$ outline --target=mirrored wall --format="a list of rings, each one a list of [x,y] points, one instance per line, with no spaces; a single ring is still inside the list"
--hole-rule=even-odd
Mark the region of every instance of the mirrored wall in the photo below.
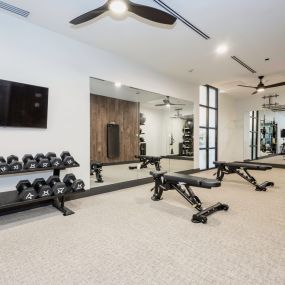
[[[177,172],[193,170],[193,156],[194,148],[193,141],[194,129],[193,102],[183,100],[119,84],[91,77],[90,82],[91,93],[90,98],[90,132],[91,146],[90,169],[91,188],[150,177],[149,172],[156,169],[157,160],[160,164],[161,170]]]
[[[263,109],[261,110],[252,111],[244,113],[244,160],[253,161],[260,163],[265,163],[281,165],[285,165],[285,111],[274,111],[267,109]]]

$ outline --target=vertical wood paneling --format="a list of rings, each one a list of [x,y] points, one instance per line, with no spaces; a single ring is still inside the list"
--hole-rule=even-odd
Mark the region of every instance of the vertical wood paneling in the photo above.
[[[138,138],[137,134],[139,133],[139,104],[134,102],[127,101],[108,97],[95,95],[91,95],[90,98],[91,129],[90,127],[91,135],[91,160],[101,161],[104,163],[131,161],[135,160],[134,156],[138,154],[139,150]],[[109,159],[107,156],[107,123],[114,122],[120,125],[120,157],[115,159]]]

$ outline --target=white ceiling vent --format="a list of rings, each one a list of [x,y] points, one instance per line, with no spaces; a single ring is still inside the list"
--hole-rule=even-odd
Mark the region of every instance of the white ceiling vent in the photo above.
[[[23,17],[28,17],[30,13],[31,12],[26,11],[15,6],[9,4],[2,1],[0,1],[0,8],[10,12],[13,13],[14,13]]]

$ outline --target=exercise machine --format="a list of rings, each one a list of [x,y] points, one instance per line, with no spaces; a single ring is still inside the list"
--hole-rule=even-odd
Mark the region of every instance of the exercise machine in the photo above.
[[[209,179],[187,175],[175,173],[169,173],[161,171],[155,171],[150,173],[153,177],[155,184],[154,189],[153,187],[154,193],[151,200],[158,201],[162,199],[162,195],[164,191],[171,190],[175,190],[189,203],[199,212],[192,216],[192,223],[207,223],[207,216],[222,210],[227,211],[229,208],[229,206],[225,204],[219,203],[204,209],[200,200],[195,194],[191,188],[191,186],[195,187],[211,189],[213,187],[221,187],[221,182],[215,179]]]
[[[260,184],[258,184],[256,180],[249,172],[249,170],[253,170],[262,171],[271,170],[272,166],[268,165],[258,164],[254,164],[238,162],[232,162],[230,163],[217,161],[213,163],[218,169],[216,174],[213,175],[216,175],[216,180],[222,181],[224,177],[224,175],[234,174],[235,173],[256,187],[255,191],[266,191],[268,186],[274,186],[274,182],[266,181]]]
[[[90,165],[90,175],[94,175],[94,174],[96,175],[96,179],[98,183],[102,183],[104,182],[103,180],[102,171],[103,163],[99,162],[91,162]]]
[[[130,171],[131,170],[136,169],[140,169],[147,168],[148,165],[154,165],[157,172],[161,170],[160,160],[163,158],[160,156],[153,156],[139,155],[134,157],[137,158],[140,160],[140,164],[139,167],[135,166],[129,166]]]

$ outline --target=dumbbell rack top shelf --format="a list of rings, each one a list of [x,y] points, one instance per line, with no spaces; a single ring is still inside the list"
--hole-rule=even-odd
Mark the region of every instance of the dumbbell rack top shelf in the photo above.
[[[25,208],[37,204],[45,204],[43,203],[52,204],[56,208],[63,213],[64,217],[75,213],[64,205],[66,196],[72,195],[85,191],[73,192],[69,188],[65,195],[45,197],[27,201],[20,201],[18,193],[16,190],[8,191],[0,193],[0,215],[10,210],[14,212],[20,211]],[[22,174],[26,174],[36,172],[49,171],[53,171],[53,175],[59,176],[61,170],[63,170],[81,166],[76,162],[71,166],[62,166],[58,168],[45,168],[29,169],[31,170],[24,169],[20,171],[12,171],[4,173],[0,173],[1,176],[8,175],[18,174],[18,175]]]
[[[25,174],[35,172],[50,171],[54,170],[53,171],[57,172],[61,170],[64,170],[70,168],[79,167],[80,165],[76,162],[72,165],[74,166],[61,166],[56,168],[52,167],[42,168],[28,169],[24,169],[17,171],[11,171],[0,173],[0,177],[1,176],[20,174]],[[55,175],[57,175],[56,173]]]

